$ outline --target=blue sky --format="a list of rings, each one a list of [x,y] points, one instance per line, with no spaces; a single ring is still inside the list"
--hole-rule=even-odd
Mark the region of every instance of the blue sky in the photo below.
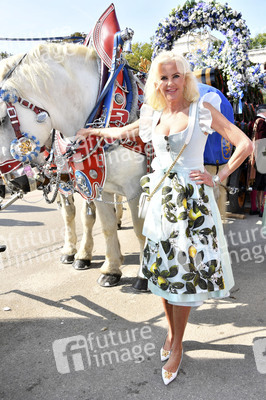
[[[9,2],[1,0],[1,9],[0,37],[41,37],[67,35],[77,31],[88,33],[91,27],[93,27],[98,18],[112,2],[108,0],[46,0],[42,2],[30,0],[13,0]],[[183,3],[183,1],[173,0],[113,0],[121,29],[128,27],[135,31],[133,42],[149,42],[150,38],[154,33],[160,20],[168,16],[169,12],[178,5]],[[266,0],[228,0],[227,2],[231,8],[242,13],[243,18],[246,22],[251,32],[252,38],[259,33],[266,32]],[[16,53],[26,51],[37,43],[35,42],[14,42],[0,41],[0,51],[6,51],[10,53]],[[226,1],[220,0],[223,5]]]

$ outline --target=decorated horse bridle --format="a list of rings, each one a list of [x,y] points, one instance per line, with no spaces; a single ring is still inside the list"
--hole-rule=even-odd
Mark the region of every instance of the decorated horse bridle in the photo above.
[[[15,134],[16,138],[11,142],[10,149],[11,154],[14,159],[22,163],[28,161],[32,161],[33,158],[37,157],[40,152],[44,151],[44,147],[40,147],[40,143],[38,139],[34,136],[30,135],[25,132],[21,132],[20,125],[16,109],[13,103],[18,103],[22,106],[31,110],[36,114],[36,120],[39,124],[43,122],[49,117],[49,113],[45,110],[35,105],[29,101],[16,95],[8,90],[2,89],[3,83],[7,81],[10,77],[14,71],[21,63],[26,56],[26,53],[7,73],[3,79],[0,86],[0,97],[6,104],[7,110],[7,114],[9,118]],[[4,173],[1,168],[2,167],[0,164],[0,171]],[[7,172],[11,172],[10,170]]]

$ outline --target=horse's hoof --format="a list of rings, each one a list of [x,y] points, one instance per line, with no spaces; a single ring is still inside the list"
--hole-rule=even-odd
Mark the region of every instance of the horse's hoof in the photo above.
[[[72,264],[74,260],[75,255],[71,255],[63,254],[60,258],[61,263],[66,264]]]
[[[147,279],[138,277],[136,281],[133,286],[134,289],[140,291],[148,291],[148,281]]]
[[[119,282],[121,278],[121,276],[117,274],[102,274],[98,279],[98,284],[103,287],[109,287],[116,286]]]
[[[73,268],[77,270],[85,270],[89,269],[91,262],[91,260],[87,260],[77,259],[73,262]]]
[[[122,225],[123,224],[119,223],[117,225],[117,230],[121,230],[122,229]]]

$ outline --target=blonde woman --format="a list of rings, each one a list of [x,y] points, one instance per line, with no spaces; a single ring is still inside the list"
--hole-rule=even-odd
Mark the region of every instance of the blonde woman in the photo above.
[[[142,233],[146,236],[142,269],[143,273],[149,281],[149,288],[155,294],[161,297],[168,325],[168,333],[160,352],[162,361],[167,361],[162,370],[162,379],[166,385],[173,381],[177,375],[183,356],[183,337],[191,308],[199,306],[207,299],[227,297],[234,283],[229,256],[223,232],[220,215],[213,194],[213,187],[220,184],[249,156],[253,148],[252,143],[241,130],[231,123],[219,112],[220,98],[216,93],[208,93],[200,99],[196,81],[187,61],[174,51],[162,51],[152,62],[145,88],[145,105],[142,109],[140,120],[122,128],[82,129],[76,134],[85,136],[92,134],[107,137],[120,138],[140,136],[144,142],[152,141],[156,155],[152,165],[154,172],[141,179],[144,190],[152,192],[179,153],[187,138],[188,132],[192,130],[192,137],[169,174],[151,198]],[[203,160],[204,149],[207,137],[215,130],[235,146],[235,151],[225,167],[214,177],[204,169]]]

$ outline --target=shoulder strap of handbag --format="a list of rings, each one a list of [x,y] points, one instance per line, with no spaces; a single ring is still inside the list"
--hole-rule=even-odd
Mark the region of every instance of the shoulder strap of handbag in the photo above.
[[[196,114],[198,102],[193,102],[192,104],[191,117],[189,118],[188,129],[188,133],[186,137],[185,142],[177,156],[164,175],[160,181],[156,186],[152,192],[146,199],[150,200],[161,185],[165,179],[170,173],[176,163],[189,143],[191,139],[194,127],[195,126]]]

